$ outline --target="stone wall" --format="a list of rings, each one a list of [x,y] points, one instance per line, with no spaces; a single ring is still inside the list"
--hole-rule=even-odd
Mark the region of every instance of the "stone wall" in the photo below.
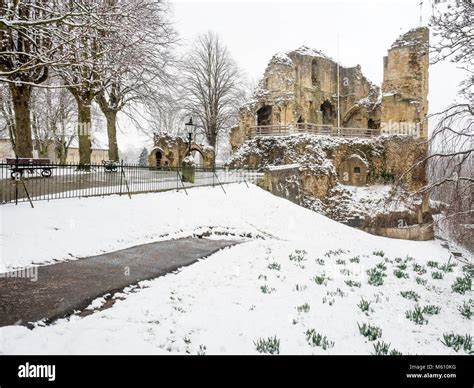
[[[148,158],[149,166],[158,168],[165,167],[178,167],[182,165],[183,161],[190,153],[188,142],[183,138],[179,136],[174,136],[164,133],[162,134],[156,134],[154,138],[155,147],[150,153]],[[214,164],[214,148],[201,145],[196,143],[192,143],[191,148],[191,153],[195,152],[201,155],[202,165],[205,168],[211,168]]]

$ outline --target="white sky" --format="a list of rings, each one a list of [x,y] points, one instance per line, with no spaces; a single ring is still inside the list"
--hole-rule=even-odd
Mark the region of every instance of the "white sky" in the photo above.
[[[361,65],[364,75],[377,84],[381,85],[383,74],[383,57],[393,42],[398,36],[412,28],[420,26],[420,0],[354,0],[270,1],[262,1],[258,2],[245,0],[235,1],[186,1],[172,1],[173,17],[176,28],[182,40],[184,49],[189,46],[198,34],[211,30],[218,33],[243,71],[247,74],[250,80],[258,80],[262,75],[271,57],[278,52],[290,51],[304,45],[321,50],[332,58],[337,59],[337,38],[339,35],[339,61],[345,66]],[[464,75],[451,64],[443,64],[430,67],[430,114],[445,108],[455,97],[458,86]],[[432,4],[435,0],[423,0],[423,25],[427,24],[432,13]]]

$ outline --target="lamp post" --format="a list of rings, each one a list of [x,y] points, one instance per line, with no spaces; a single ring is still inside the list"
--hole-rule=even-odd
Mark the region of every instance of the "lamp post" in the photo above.
[[[191,117],[188,123],[185,124],[186,131],[188,136],[188,139],[189,153],[191,152],[192,144],[192,140],[195,129],[195,125],[194,125],[192,117]]]

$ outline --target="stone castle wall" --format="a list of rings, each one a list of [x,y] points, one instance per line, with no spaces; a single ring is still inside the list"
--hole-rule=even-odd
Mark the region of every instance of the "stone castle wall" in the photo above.
[[[428,93],[428,59],[429,29],[419,28],[410,31],[397,39],[384,59],[384,79],[382,90],[367,79],[363,74],[360,66],[350,67],[339,66],[339,83],[338,80],[338,63],[320,52],[303,46],[291,52],[276,55],[270,60],[258,89],[252,99],[241,109],[239,126],[231,131],[231,145],[234,150],[240,146],[250,134],[252,127],[263,125],[287,125],[299,123],[310,123],[337,126],[338,92],[340,97],[340,127],[380,129],[385,133],[413,133],[402,128],[406,123],[414,126],[421,136],[425,138],[427,133]]]

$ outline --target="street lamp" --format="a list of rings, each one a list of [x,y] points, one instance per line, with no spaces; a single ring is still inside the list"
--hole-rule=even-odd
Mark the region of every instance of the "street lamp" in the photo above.
[[[188,123],[185,124],[186,131],[188,135],[188,139],[189,151],[190,153],[192,145],[192,140],[195,129],[195,125],[194,125],[192,117],[191,117]]]

